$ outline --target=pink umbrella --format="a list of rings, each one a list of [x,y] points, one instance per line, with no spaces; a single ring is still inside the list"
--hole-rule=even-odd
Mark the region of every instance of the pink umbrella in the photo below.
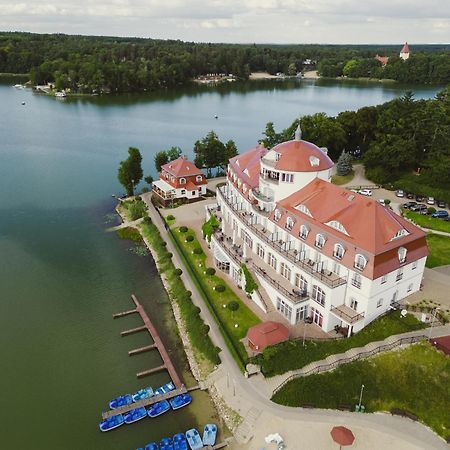
[[[335,426],[331,431],[331,435],[333,439],[340,447],[352,445],[355,439],[354,435],[353,435],[352,431],[345,427],[341,426]]]

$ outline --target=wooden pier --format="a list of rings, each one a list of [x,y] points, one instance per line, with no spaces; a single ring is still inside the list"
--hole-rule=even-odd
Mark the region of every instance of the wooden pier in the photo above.
[[[126,311],[114,314],[113,315],[113,319],[122,317],[135,313],[137,313],[137,310],[135,309],[127,311]]]
[[[156,346],[155,344],[151,344],[146,346],[131,350],[128,352],[129,356],[133,356],[133,355],[142,353],[150,350],[156,348]]]
[[[137,378],[141,378],[149,375],[160,371],[165,369],[166,367],[164,363],[163,365],[153,368],[142,371],[137,373]]]
[[[125,336],[136,333],[137,332],[143,331],[147,329],[146,325],[144,325],[132,329],[126,330],[121,332],[121,336]]]

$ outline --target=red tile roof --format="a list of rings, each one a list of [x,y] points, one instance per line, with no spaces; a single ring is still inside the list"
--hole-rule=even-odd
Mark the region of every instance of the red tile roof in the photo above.
[[[281,218],[275,223],[284,228],[288,215],[294,219],[294,224],[290,233],[295,236],[299,235],[301,224],[307,225],[310,231],[305,241],[310,247],[314,247],[316,234],[320,233],[326,236],[326,242],[321,252],[333,258],[334,245],[341,242],[346,251],[340,263],[352,269],[356,254],[360,253],[367,257],[368,262],[362,274],[370,278],[377,278],[400,267],[397,251],[399,247],[405,247],[407,251],[407,263],[427,256],[428,252],[424,232],[377,201],[349,191],[320,179],[316,178],[306,186],[285,199],[281,200],[270,217],[273,222],[275,210],[279,209],[282,213]],[[342,225],[347,234],[326,224],[334,220]],[[393,239],[396,233],[404,229],[408,231],[407,235]],[[310,211],[311,217],[298,209],[301,204]]]
[[[263,145],[259,144],[254,148],[232,158],[229,161],[230,166],[234,172],[242,181],[252,188],[259,186],[260,160],[268,151]]]
[[[410,53],[409,47],[407,42],[405,42],[404,46],[402,48],[400,53]]]
[[[197,168],[193,162],[188,161],[185,157],[181,156],[179,158],[164,165],[163,165],[161,169],[166,171],[172,175],[176,177],[186,176],[193,175],[202,175],[201,170]]]
[[[275,146],[272,150],[280,154],[279,159],[274,167],[279,170],[298,172],[315,172],[330,169],[334,164],[332,160],[318,147],[312,143],[301,140],[293,140],[284,142]],[[317,158],[320,163],[317,165],[311,165],[311,158]]]
[[[251,347],[256,350],[261,351],[267,346],[276,344],[285,341],[289,339],[289,331],[287,327],[280,323],[272,321],[268,321],[249,328],[247,335],[248,340]]]
[[[377,54],[375,57],[376,60],[380,62],[383,66],[387,64],[389,60],[389,57],[385,56],[381,56]]]

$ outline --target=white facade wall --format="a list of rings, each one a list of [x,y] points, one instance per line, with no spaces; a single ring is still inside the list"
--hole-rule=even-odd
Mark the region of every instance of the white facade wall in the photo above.
[[[191,191],[189,191],[182,187],[175,189],[175,192],[176,198],[181,198],[194,199],[206,194],[206,189],[207,185],[201,185],[197,187],[197,190]]]

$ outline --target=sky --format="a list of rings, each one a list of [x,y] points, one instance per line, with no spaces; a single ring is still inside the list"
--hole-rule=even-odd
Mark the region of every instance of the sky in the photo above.
[[[328,43],[341,44],[348,43],[399,44],[407,41],[411,43],[450,43],[450,0],[108,0],[0,0],[0,31],[21,31],[94,35],[130,36],[205,42],[268,43]]]

